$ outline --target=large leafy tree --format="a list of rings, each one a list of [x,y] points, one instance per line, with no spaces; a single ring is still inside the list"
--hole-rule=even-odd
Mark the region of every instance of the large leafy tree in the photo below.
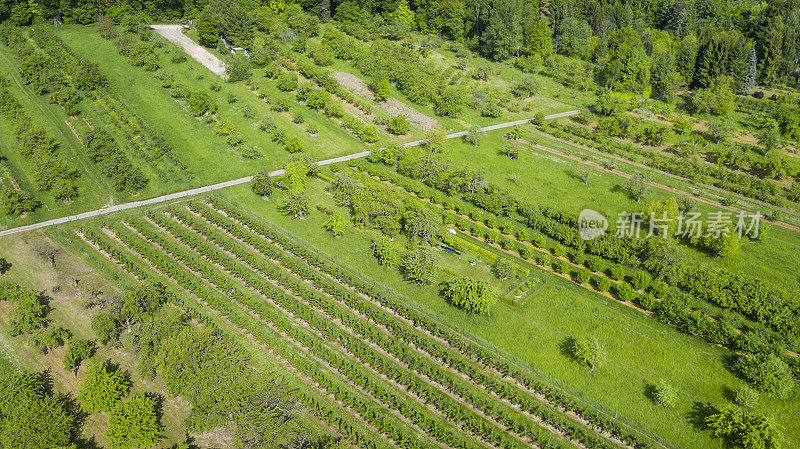
[[[605,354],[604,348],[596,338],[592,336],[586,336],[572,340],[570,349],[574,358],[580,362],[589,366],[592,371],[603,361]]]
[[[201,45],[208,46],[215,46],[219,38],[219,34],[217,30],[217,25],[214,17],[206,7],[196,16],[195,21],[195,27],[196,27],[199,39]]]
[[[403,259],[402,266],[402,272],[405,278],[410,281],[421,284],[430,283],[433,277],[434,272],[438,262],[438,257],[434,249],[428,245],[418,245],[411,249],[408,255]]]
[[[773,416],[765,415],[755,412],[746,411],[728,403],[716,413],[710,415],[704,420],[715,436],[729,439],[738,447],[745,449],[780,449],[783,436],[781,428],[776,421]]]
[[[20,449],[50,449],[69,445],[76,428],[76,419],[69,411],[68,405],[65,399],[48,391],[45,381],[40,375],[28,372],[23,372],[0,379],[0,447]]]
[[[488,313],[489,309],[495,298],[491,287],[487,281],[459,277],[443,283],[441,293],[442,297],[449,303],[454,306],[473,313],[484,314]]]
[[[107,436],[111,449],[129,449],[143,447],[153,447],[163,439],[162,433],[163,429],[156,409],[157,405],[155,399],[143,395],[135,394],[126,397],[119,401],[109,413]]]
[[[647,93],[650,81],[650,59],[647,55],[639,33],[635,29],[628,27],[614,32],[608,39],[608,54],[601,63],[600,75],[602,83],[616,91],[639,93]]]
[[[86,372],[78,397],[82,408],[89,412],[106,412],[111,410],[114,405],[130,391],[131,383],[126,373],[118,367],[113,365],[107,360],[101,362],[94,360],[88,363]]]

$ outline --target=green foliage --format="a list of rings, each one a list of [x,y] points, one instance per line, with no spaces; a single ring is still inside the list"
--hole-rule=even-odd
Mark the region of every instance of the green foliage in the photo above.
[[[630,100],[629,95],[623,93],[615,92],[609,89],[602,89],[598,92],[595,104],[596,112],[603,115],[610,116],[621,114],[627,111],[630,107]]]
[[[602,272],[605,268],[605,260],[599,256],[595,255],[590,257],[586,263],[587,268],[594,272]]]
[[[472,313],[487,314],[491,305],[494,301],[495,295],[487,281],[458,277],[444,282],[441,289],[441,295],[449,304]]]
[[[546,18],[542,17],[535,21],[531,30],[528,36],[528,45],[526,50],[530,54],[537,54],[543,58],[547,58],[553,51],[552,46],[552,36],[553,32],[549,26]]]
[[[217,26],[214,18],[209,11],[208,8],[204,8],[199,12],[195,18],[195,25],[198,35],[200,44],[208,47],[212,47],[216,45],[219,39],[219,35],[217,31]]]
[[[371,243],[371,247],[374,256],[380,265],[386,267],[392,267],[397,263],[398,259],[397,253],[392,249],[389,237],[381,234],[375,237]]]
[[[595,286],[598,291],[603,292],[608,292],[611,287],[611,280],[606,277],[600,276],[596,276],[595,279]]]
[[[790,393],[794,387],[795,382],[790,369],[786,362],[773,353],[761,353],[740,355],[735,364],[735,369],[749,382],[758,390],[766,394],[779,398],[786,398]]]
[[[456,87],[446,86],[440,90],[438,94],[434,98],[434,106],[433,104],[434,113],[439,116],[456,117],[462,111],[466,101],[466,95],[461,89]]]
[[[253,178],[251,186],[253,193],[261,197],[268,197],[272,194],[273,186],[273,182],[271,177],[268,171],[259,171]]]
[[[575,275],[575,281],[579,284],[585,284],[589,282],[591,277],[591,272],[586,269],[579,269]]]
[[[500,279],[512,279],[516,278],[516,266],[510,259],[506,258],[501,258],[493,265],[493,272],[496,277]]]
[[[42,375],[26,372],[22,372],[6,377],[0,377],[0,447],[20,449],[49,449],[69,446],[73,441],[73,435],[78,431],[76,418],[70,411],[70,407],[66,398],[50,392]]]
[[[631,27],[617,29],[609,36],[607,44],[607,56],[600,62],[600,77],[602,84],[618,92],[643,93],[648,93],[650,88],[650,60],[647,55],[639,33]]]
[[[306,186],[306,180],[309,173],[309,168],[303,160],[293,160],[288,162],[285,168],[286,176],[284,180],[284,188],[301,194],[305,192]]]
[[[34,290],[6,281],[0,281],[0,300],[9,301],[17,305],[8,315],[9,320],[8,327],[9,333],[13,336],[24,334],[32,333],[44,327],[47,323],[46,317],[50,309],[44,297]]]
[[[711,80],[708,87],[696,90],[688,99],[687,103],[690,109],[697,113],[711,113],[715,115],[726,115],[733,111],[734,107],[734,95],[732,87],[732,79],[728,76],[721,76]]]
[[[151,447],[163,440],[162,432],[163,428],[160,422],[155,399],[139,394],[135,394],[126,397],[119,401],[111,410],[108,416],[108,427],[107,436],[111,449],[129,449],[141,447]]]
[[[605,353],[604,348],[594,336],[585,336],[577,339],[572,339],[570,346],[572,356],[580,363],[588,365],[592,371],[604,361]]]
[[[278,210],[283,214],[295,218],[301,218],[308,215],[309,209],[307,198],[302,193],[292,190],[291,190],[287,198],[278,205]]]
[[[188,103],[191,114],[198,117],[208,114],[213,114],[217,109],[217,104],[205,91],[201,90],[191,91],[188,97]]]
[[[366,125],[361,127],[358,132],[358,137],[364,142],[369,143],[373,143],[378,141],[379,137],[377,130],[374,126],[370,125]]]
[[[747,385],[744,385],[736,389],[734,396],[734,403],[742,407],[747,408],[754,406],[758,401],[759,397],[758,393]]]
[[[781,449],[782,432],[774,417],[754,412],[747,412],[733,405],[724,405],[720,411],[705,418],[705,423],[715,436],[728,439],[738,447],[745,449]]]
[[[638,271],[633,274],[630,280],[631,284],[635,290],[642,291],[646,289],[650,285],[651,279],[647,273],[643,271]]]
[[[86,373],[80,388],[78,399],[81,404],[82,409],[88,412],[109,412],[121,398],[127,395],[131,387],[131,382],[125,372],[117,366],[113,366],[109,360],[102,361],[92,360],[87,365]]]
[[[390,95],[390,86],[388,78],[383,78],[376,84],[375,89],[375,97],[376,101],[387,101]]]
[[[405,115],[397,115],[390,118],[387,123],[387,128],[392,134],[399,135],[403,135],[407,133],[411,130],[411,125]]]
[[[278,76],[276,85],[280,91],[291,91],[296,89],[298,85],[298,81],[297,74],[293,72],[283,72]]]
[[[8,215],[19,215],[36,210],[37,208],[41,206],[41,202],[25,191],[17,190],[10,188],[5,188],[0,193],[0,208],[2,212]]]
[[[412,248],[402,262],[401,269],[403,276],[408,280],[412,282],[421,284],[430,283],[433,277],[438,261],[438,256],[432,247],[425,245],[419,245]]]
[[[328,219],[324,224],[323,222],[322,228],[330,233],[334,236],[338,237],[343,234],[347,227],[347,223],[340,213],[333,213]]]
[[[98,339],[103,345],[118,340],[121,332],[121,328],[119,324],[111,313],[101,312],[92,316],[90,326]]]
[[[64,367],[72,372],[74,377],[77,377],[77,371],[82,361],[92,357],[96,349],[96,345],[93,341],[71,337],[68,342],[67,349],[63,359]]]
[[[662,380],[653,388],[653,399],[658,404],[665,407],[674,407],[678,398],[678,391],[671,385]]]
[[[539,82],[532,76],[523,76],[512,86],[511,91],[516,97],[521,97],[525,98],[530,97],[536,94],[541,90],[541,86]]]

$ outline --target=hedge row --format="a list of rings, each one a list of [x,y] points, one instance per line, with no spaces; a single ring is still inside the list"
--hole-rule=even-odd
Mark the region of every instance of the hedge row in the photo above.
[[[657,151],[645,149],[636,145],[619,141],[583,127],[567,123],[548,122],[540,128],[545,132],[558,138],[564,138],[580,144],[590,146],[603,152],[624,158],[693,181],[707,184],[781,207],[785,206],[787,191],[773,181],[717,165],[668,155]]]
[[[722,270],[693,268],[688,270],[678,286],[697,297],[729,309],[741,309],[743,313],[753,313],[754,318],[786,320],[779,322],[790,330],[796,328],[797,322],[793,315],[786,315],[786,310],[796,314],[796,302],[788,296],[770,296],[764,293],[775,290],[757,280],[753,281],[743,275]],[[688,309],[688,293],[670,291],[663,282],[663,286],[652,284],[650,296],[634,293],[630,296],[618,294],[621,300],[634,302],[643,308],[654,312],[657,319],[713,343],[751,352],[764,343],[758,332],[747,332],[740,335],[728,321],[715,320],[705,312]],[[445,220],[465,232],[484,237],[487,242],[500,242],[504,249],[518,251],[523,258],[530,258],[534,255],[527,246],[516,243],[504,235],[491,229],[485,230],[453,212],[446,210],[443,214]],[[436,202],[437,196],[425,187],[405,178],[374,166],[361,163],[358,167],[372,175],[391,182],[416,195]],[[578,276],[566,265],[559,260],[553,263],[553,268],[560,273]],[[541,265],[551,265],[549,255],[542,253],[534,259]],[[592,253],[596,247],[580,245],[577,250],[578,255],[587,250]],[[542,248],[544,241],[535,237],[531,239],[535,246]],[[744,304],[763,304],[755,309],[744,309]],[[560,218],[569,223],[576,218],[564,215]],[[562,228],[575,233],[576,224]],[[550,210],[546,215],[557,218],[560,214]],[[536,228],[546,234],[549,228]],[[450,198],[447,202],[451,208],[454,200]],[[597,290],[605,291],[609,288],[599,288],[595,282]],[[653,295],[664,300],[657,302]]]
[[[273,320],[274,325],[294,338],[300,338],[299,331],[290,321],[274,313],[274,308],[266,306],[262,300],[257,300],[235,288],[230,295],[222,293],[218,287],[211,287],[197,275],[179,266],[174,259],[135,235],[124,227],[115,226],[111,228],[123,244],[152,264],[155,269],[178,284],[183,289],[205,302],[207,306],[216,311],[239,328],[244,329],[272,350],[277,356],[291,364],[295,369],[308,376],[324,391],[334,396],[335,400],[354,410],[360,417],[396,443],[415,449],[432,449],[439,446],[421,441],[407,427],[388,411],[352,388],[339,383],[330,373],[317,362],[312,361],[287,345],[284,337],[242,309],[242,303],[266,320]],[[216,270],[210,270],[207,265],[203,273],[224,285],[234,287],[229,278],[218,274]]]
[[[769,285],[755,278],[723,269],[713,270],[714,276],[703,275],[708,271],[702,267],[686,267],[675,279],[667,278],[675,288],[726,309],[739,313],[768,326],[785,336],[788,341],[800,336],[800,298],[794,296],[781,287]],[[611,233],[588,242],[580,238],[577,225],[578,219],[576,215],[551,208],[530,204],[490,185],[473,193],[464,194],[463,200],[485,211],[507,215],[567,246],[625,264],[635,268],[641,266],[643,261],[637,251],[630,244],[635,241],[615,238]],[[387,180],[416,194],[440,204],[446,204],[460,213],[472,215],[456,198],[444,192],[431,192],[426,185],[436,188],[442,187],[438,180],[452,178],[445,173],[415,181],[399,173],[404,168],[402,163],[397,170],[383,169],[365,161],[357,161],[356,167]],[[733,300],[733,294],[740,296]]]
[[[18,142],[18,150],[29,162],[32,180],[38,189],[50,191],[58,199],[74,199],[78,193],[73,181],[79,176],[78,171],[70,164],[60,157],[58,153],[59,143],[49,135],[47,131],[32,119],[23,106],[14,96],[8,88],[9,82],[4,76],[0,75],[0,114],[13,125],[15,135]]]
[[[299,279],[310,280],[317,289],[342,302],[351,310],[359,311],[355,314],[335,305],[334,301],[325,298],[313,300],[315,306],[327,311],[329,316],[340,320],[357,333],[392,354],[413,370],[435,380],[509,428],[542,444],[553,438],[536,424],[523,424],[508,414],[509,410],[492,405],[492,398],[428,359],[422,358],[405,343],[412,344],[432,357],[461,372],[484,388],[520,406],[524,410],[563,430],[565,434],[597,447],[605,447],[608,443],[565,417],[559,412],[517,389],[511,388],[495,377],[488,375],[483,368],[453,350],[449,350],[435,340],[338,283],[333,281],[293,256],[289,257],[282,249],[243,229],[234,222],[195,204],[191,206],[194,211],[235,237],[242,240],[265,256],[278,261],[295,275],[287,277],[285,272],[255,256],[252,252],[243,250],[230,238],[222,237],[219,232],[193,217],[177,212],[180,219],[195,230],[250,264],[269,277],[273,278],[295,291],[308,289]],[[357,319],[361,315],[385,327],[400,340],[391,338],[376,329],[363,319]]]

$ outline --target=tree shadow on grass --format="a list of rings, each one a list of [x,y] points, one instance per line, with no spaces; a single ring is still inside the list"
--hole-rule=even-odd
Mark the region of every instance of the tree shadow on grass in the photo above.
[[[559,350],[561,355],[573,361],[578,361],[574,354],[574,349],[576,341],[574,337],[566,337],[559,345]]]
[[[695,401],[690,411],[686,415],[687,421],[697,430],[707,430],[706,418],[711,415],[718,413],[718,410],[711,403],[707,402],[704,403],[699,401]]]

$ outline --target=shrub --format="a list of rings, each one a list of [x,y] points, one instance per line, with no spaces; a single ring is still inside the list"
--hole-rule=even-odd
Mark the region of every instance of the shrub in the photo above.
[[[652,293],[646,293],[639,296],[637,299],[638,304],[642,307],[647,310],[652,310],[656,307],[657,301],[655,297],[654,297]]]
[[[604,270],[605,266],[605,261],[601,256],[594,256],[590,257],[586,263],[587,268],[594,272],[600,272]]]
[[[555,260],[553,263],[553,268],[556,273],[567,274],[570,272],[570,265],[566,262],[562,260]]]
[[[554,256],[559,257],[564,257],[566,254],[566,250],[564,246],[562,245],[557,245],[557,246],[553,248],[552,252]]]
[[[279,90],[288,92],[293,90],[297,88],[298,84],[298,78],[296,74],[292,72],[283,72],[278,76],[276,84]]]
[[[375,127],[371,125],[368,125],[361,128],[358,133],[358,137],[363,141],[367,143],[372,143],[376,142],[379,138],[377,131]]]
[[[626,282],[621,282],[615,286],[615,292],[617,296],[621,301],[625,302],[629,302],[633,300],[636,294],[631,285]]]
[[[591,273],[586,269],[579,269],[575,275],[575,281],[580,284],[584,284],[588,283],[591,277]]]
[[[618,265],[615,265],[609,268],[609,275],[612,279],[617,280],[622,280],[624,276],[624,271],[622,267]]]
[[[585,255],[584,253],[580,251],[576,251],[573,255],[572,260],[574,264],[580,265],[584,263],[585,259]]]
[[[217,109],[217,103],[204,91],[200,90],[198,91],[193,91],[189,93],[188,101],[190,112],[197,117],[207,114],[213,114]]]
[[[386,267],[391,267],[395,265],[397,261],[397,255],[390,245],[390,241],[388,237],[384,235],[380,235],[372,241],[371,246],[374,256],[378,261],[379,265]]]
[[[267,171],[261,171],[254,175],[251,187],[253,192],[258,196],[263,197],[267,197],[271,195],[273,188],[273,184],[272,179]]]
[[[635,290],[641,291],[647,288],[650,284],[651,280],[649,276],[646,272],[642,271],[637,271],[631,278],[631,284]]]
[[[515,265],[510,259],[504,258],[500,258],[497,262],[493,267],[493,271],[496,277],[500,279],[512,279],[516,277],[516,270]]]
[[[405,115],[397,115],[390,118],[387,123],[387,129],[393,134],[397,135],[401,135],[405,134],[409,132],[411,128],[410,122],[408,120]]]
[[[742,407],[748,408],[753,406],[757,403],[759,394],[754,390],[746,385],[743,385],[736,389],[734,396],[734,403]]]
[[[772,353],[762,353],[741,355],[734,364],[737,371],[758,390],[776,398],[786,398],[793,388],[795,382],[788,364],[778,356]]]
[[[608,278],[601,276],[596,276],[594,279],[596,289],[601,292],[608,292],[611,286],[611,282]]]
[[[441,291],[441,295],[449,304],[472,313],[487,314],[490,306],[494,300],[494,294],[491,287],[488,282],[481,280],[477,280],[465,278],[457,278],[452,280],[444,282]]]
[[[662,380],[658,385],[654,387],[653,396],[654,401],[658,404],[665,407],[672,407],[676,404],[677,400],[677,390],[671,385]]]

